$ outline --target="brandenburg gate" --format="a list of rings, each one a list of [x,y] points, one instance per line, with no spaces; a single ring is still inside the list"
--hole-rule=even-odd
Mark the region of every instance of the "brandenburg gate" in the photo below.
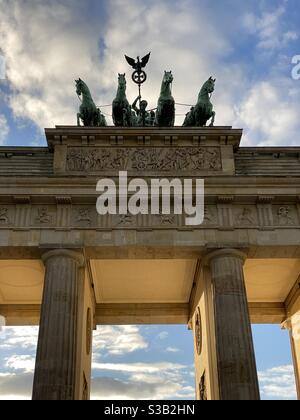
[[[225,127],[202,128],[176,127],[167,128],[151,127],[130,128],[106,127],[95,128],[59,126],[54,129],[46,129],[47,147],[0,147],[0,312],[8,326],[40,325],[33,393],[33,400],[88,400],[90,392],[92,333],[96,325],[146,324],[185,324],[194,332],[197,400],[259,400],[258,378],[250,323],[278,324],[290,330],[292,350],[299,394],[300,351],[300,148],[274,148],[240,147],[242,130]],[[153,178],[203,178],[205,182],[205,220],[201,226],[186,226],[182,215],[98,215],[96,208],[96,184],[100,178],[117,178],[120,171],[128,171],[128,176],[142,178],[147,181]]]

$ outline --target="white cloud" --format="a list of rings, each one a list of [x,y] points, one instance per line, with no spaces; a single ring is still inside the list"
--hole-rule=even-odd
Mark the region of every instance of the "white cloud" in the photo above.
[[[282,366],[280,367],[276,367],[265,371],[259,372],[259,379],[261,391],[262,398],[266,400],[293,400],[297,399],[294,370],[292,366]]]
[[[189,367],[183,365],[164,362],[160,363],[115,363],[94,364],[94,371],[95,376],[92,382],[92,395],[93,399],[110,399],[114,400],[119,399],[125,400],[156,399],[162,400],[171,399],[195,399],[195,393],[194,388],[190,386],[186,379],[185,375],[189,376]],[[104,372],[120,372],[126,379],[113,379],[108,376],[98,376],[98,370]]]
[[[94,339],[93,344],[95,349],[102,353],[110,355],[115,355],[119,356],[125,354],[131,353],[137,351],[146,349],[148,345],[143,336],[141,335],[139,327],[133,326],[101,326],[103,327],[98,327],[98,331],[94,332]]]
[[[166,350],[166,352],[173,353],[179,353],[180,351],[180,349],[173,347],[167,347]]]
[[[171,400],[175,399],[184,400],[191,400],[195,399],[195,393],[193,388],[189,386],[185,386],[169,381],[162,383],[152,383],[124,381],[114,379],[106,377],[107,378],[94,378],[92,386],[92,399],[95,400]]]
[[[38,327],[17,327],[19,328],[4,327],[0,334],[0,400],[22,400],[31,399],[34,367],[35,365],[35,357],[38,335]]]
[[[6,61],[7,69],[7,76],[14,90],[10,98],[10,104],[17,117],[28,118],[33,121],[41,128],[58,124],[74,124],[78,103],[74,87],[74,79],[79,77],[88,78],[90,82],[95,83],[99,70],[93,71],[97,66],[97,44],[99,39],[100,31],[95,34],[88,20],[84,21],[81,16],[85,6],[79,0],[61,2],[57,0],[46,2],[40,0],[21,2],[17,0],[2,0],[0,4],[0,16],[1,22],[0,41]]]
[[[5,359],[5,367],[11,370],[16,371],[22,371],[26,373],[32,373],[34,372],[35,364],[35,359],[33,356],[27,355],[13,355]]]
[[[0,374],[0,400],[27,400],[31,399],[33,379],[33,375],[28,373],[20,373],[16,374],[12,374],[1,376]]]
[[[35,351],[37,343],[38,337],[38,327],[20,327],[16,328],[4,327],[1,333],[0,350],[13,350],[16,348],[21,349],[29,351]]]
[[[298,36],[296,32],[290,30],[286,31],[284,30],[282,21],[286,13],[286,6],[283,4],[271,12],[265,11],[259,16],[252,13],[247,13],[244,17],[243,21],[245,27],[249,32],[258,36],[258,48],[266,50],[272,50],[284,47],[290,42],[298,40]]]
[[[93,370],[105,370],[122,372],[133,373],[158,373],[164,371],[168,371],[184,369],[185,366],[179,364],[167,363],[129,363],[131,364],[125,363],[101,363],[93,362]]]
[[[163,340],[167,339],[169,337],[169,333],[165,331],[163,331],[158,334],[158,339]]]
[[[282,81],[282,84],[276,85],[277,81],[261,81],[252,87],[237,110],[237,118],[238,124],[242,124],[247,134],[244,138],[244,145],[277,146],[287,144],[299,145],[299,130],[300,126],[299,117],[299,100],[293,97],[289,91],[290,87],[289,83],[294,83],[291,81]]]
[[[0,81],[5,79],[6,77],[6,65],[4,56],[1,53],[1,49],[0,51]]]
[[[7,139],[7,137],[9,133],[9,129],[7,121],[5,117],[5,116],[0,114],[0,145],[3,145]]]

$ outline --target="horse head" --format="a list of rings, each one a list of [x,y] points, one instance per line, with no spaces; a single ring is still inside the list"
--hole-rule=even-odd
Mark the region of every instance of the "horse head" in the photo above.
[[[89,90],[84,81],[79,78],[78,80],[75,80],[76,86],[76,92],[78,96],[80,96],[84,94],[88,94],[89,92]]]
[[[165,71],[164,76],[163,83],[167,84],[168,85],[172,84],[172,83],[174,79],[172,72],[173,71]]]
[[[126,81],[126,74],[120,74],[119,72],[118,76],[118,80],[119,88],[120,89],[123,91],[127,90],[126,89],[127,82]]]
[[[210,77],[205,83],[202,88],[201,91],[202,94],[212,94],[214,92],[215,88],[216,79],[215,79],[212,77]]]

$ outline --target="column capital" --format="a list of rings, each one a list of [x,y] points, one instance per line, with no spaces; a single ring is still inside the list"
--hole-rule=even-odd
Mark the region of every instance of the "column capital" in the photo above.
[[[226,248],[222,248],[224,249],[213,250],[215,251],[208,252],[204,258],[204,264],[208,266],[210,262],[217,259],[222,258],[228,257],[241,259],[244,264],[248,256],[243,251],[236,249]]]
[[[48,251],[43,254],[42,257],[43,262],[46,263],[52,258],[62,257],[69,258],[73,259],[74,260],[78,263],[80,268],[83,268],[85,265],[85,259],[83,253],[79,251],[77,251],[66,249],[53,249],[55,250]]]
[[[291,318],[288,318],[288,319],[284,321],[281,325],[281,329],[283,330],[292,331],[292,322]]]

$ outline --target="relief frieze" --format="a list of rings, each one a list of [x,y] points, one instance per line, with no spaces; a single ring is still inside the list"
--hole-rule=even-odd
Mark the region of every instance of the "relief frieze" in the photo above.
[[[80,205],[82,204],[65,206],[63,213],[59,206],[49,205],[20,205],[14,206],[5,204],[0,207],[0,229],[15,228],[19,229],[30,228],[46,229],[51,228],[83,229],[110,230],[139,229],[176,229],[189,228],[185,224],[185,215],[166,214],[129,215],[109,215],[101,216],[97,213],[96,206],[92,204]],[[260,205],[242,205],[228,204],[225,209],[210,204],[205,206],[204,217],[204,223],[192,229],[222,229],[226,220],[223,215],[228,216],[228,221],[232,220],[231,229],[260,229],[266,225],[262,225],[262,220],[268,220],[259,217],[261,212],[264,210],[272,215],[272,223],[267,225],[275,228],[286,229],[300,228],[300,211],[297,206],[292,204],[288,205],[267,205],[263,210]]]
[[[74,147],[68,149],[67,160],[67,172],[98,172],[111,170],[126,171],[152,171],[165,172],[180,171],[184,172],[199,171],[207,171],[216,172],[222,170],[222,162],[220,148],[216,147],[204,147],[150,148],[94,148]]]

